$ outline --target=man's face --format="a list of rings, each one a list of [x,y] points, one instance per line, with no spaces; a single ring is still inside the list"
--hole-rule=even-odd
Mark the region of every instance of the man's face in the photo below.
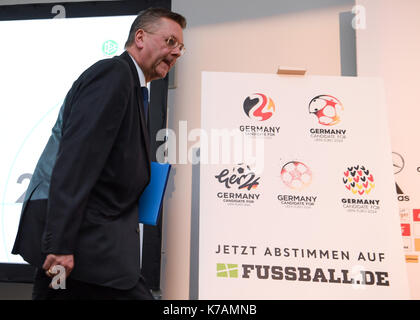
[[[181,55],[179,45],[171,48],[167,43],[167,40],[171,37],[176,40],[179,44],[183,44],[183,34],[182,29],[176,22],[166,18],[161,18],[158,23],[149,32],[145,31],[142,32],[143,47],[142,58],[139,62],[143,72],[144,72],[147,82],[153,80],[165,77],[169,71],[174,65],[176,61]]]

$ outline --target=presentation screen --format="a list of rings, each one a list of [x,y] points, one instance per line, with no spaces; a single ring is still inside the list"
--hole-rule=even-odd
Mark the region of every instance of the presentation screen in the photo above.
[[[25,264],[21,257],[11,254],[19,222],[24,196],[38,159],[47,142],[66,94],[74,82],[85,69],[100,59],[106,59],[122,53],[134,15],[123,16],[33,20],[0,21],[0,37],[1,41],[0,60],[0,142],[1,149],[0,166],[0,264]]]

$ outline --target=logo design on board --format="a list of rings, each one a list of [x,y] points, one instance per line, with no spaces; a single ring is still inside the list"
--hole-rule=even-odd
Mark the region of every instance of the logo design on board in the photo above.
[[[256,175],[248,165],[244,164],[239,164],[230,169],[225,168],[219,173],[215,177],[219,183],[225,187],[225,188],[216,193],[217,198],[227,205],[246,206],[250,206],[256,203],[260,198],[261,194],[255,192],[260,184],[260,177]]]
[[[290,189],[294,191],[292,194],[286,194],[282,193],[277,195],[277,199],[280,205],[287,208],[304,209],[309,209],[314,208],[317,200],[318,195],[308,194],[302,194],[299,192],[309,186],[312,182],[313,174],[311,169],[307,165],[302,162],[298,161],[291,161],[282,166],[280,177],[284,185],[285,185]],[[297,190],[298,194],[295,194]]]
[[[252,189],[256,189],[258,186],[260,177],[257,177],[255,173],[251,169],[248,165],[243,164],[239,164],[230,170],[228,169],[223,169],[219,174],[214,177],[228,189],[235,187],[239,190],[246,190],[250,191]]]
[[[310,168],[305,164],[301,162],[297,161],[292,161],[287,163],[282,167],[281,172],[281,178],[284,184],[291,189],[296,190],[301,190],[305,188],[311,184],[312,180],[312,172]]]
[[[217,263],[217,277],[226,278],[238,278],[238,264],[231,264]]]
[[[374,199],[366,196],[370,195],[375,186],[375,180],[373,175],[367,167],[362,165],[352,166],[347,168],[342,177],[342,181],[346,189],[354,195],[354,197],[350,197],[342,198],[341,201],[342,205],[346,212],[350,213],[365,214],[375,214],[380,212],[381,206],[381,199]]]
[[[368,195],[375,187],[375,182],[374,178],[372,174],[365,166],[358,165],[356,166],[346,168],[348,169],[344,172],[344,176],[342,180],[345,188],[351,192],[356,195]]]
[[[275,111],[275,105],[272,99],[266,95],[260,93],[256,93],[249,96],[244,100],[243,104],[243,108],[246,115],[250,118],[254,120],[260,121],[264,121],[270,119],[273,115]]]
[[[344,108],[341,102],[336,98],[330,95],[318,95],[310,101],[309,106],[309,113],[313,114],[317,117],[319,124],[326,126],[333,126],[338,124],[341,120],[340,116]]]

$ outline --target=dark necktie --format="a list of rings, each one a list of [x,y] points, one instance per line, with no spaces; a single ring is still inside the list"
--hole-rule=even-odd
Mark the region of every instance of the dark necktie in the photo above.
[[[148,92],[148,88],[146,87],[141,87],[142,91],[143,99],[143,103],[145,118],[147,124],[148,121],[148,109],[149,101]]]

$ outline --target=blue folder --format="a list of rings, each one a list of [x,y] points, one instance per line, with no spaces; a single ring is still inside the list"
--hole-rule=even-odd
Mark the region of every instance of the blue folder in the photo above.
[[[155,162],[151,162],[151,175],[150,182],[140,197],[138,205],[139,205],[139,222],[143,224],[152,225],[157,225],[160,210],[162,206],[165,191],[171,167],[171,164],[163,164]]]

